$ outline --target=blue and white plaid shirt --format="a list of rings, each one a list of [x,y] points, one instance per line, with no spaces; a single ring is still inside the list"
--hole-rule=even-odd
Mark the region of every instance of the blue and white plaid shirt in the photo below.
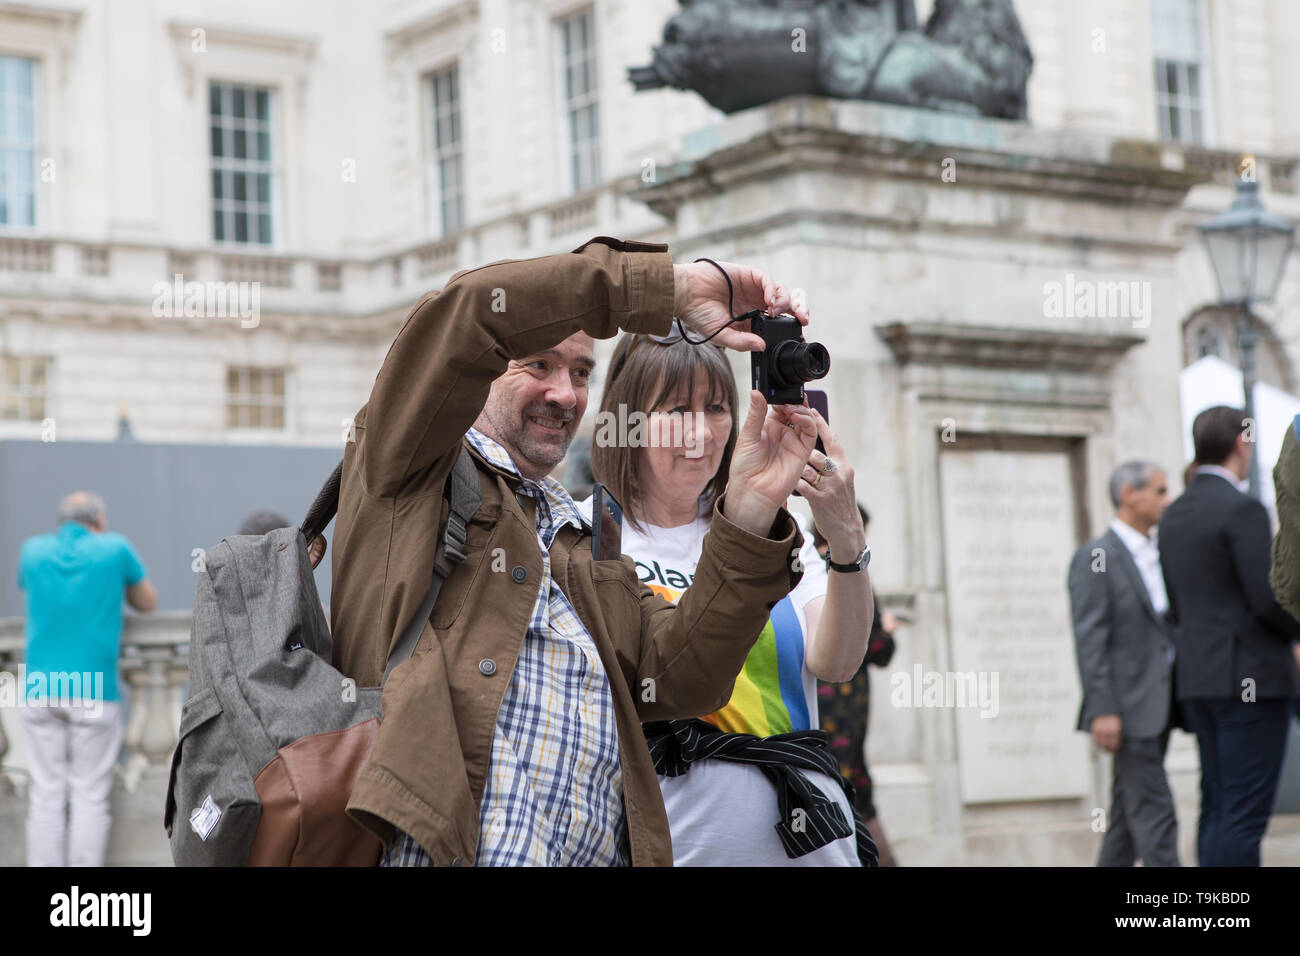
[[[627,865],[627,831],[614,704],[607,676],[592,638],[552,576],[548,551],[559,529],[569,523],[581,529],[582,519],[569,493],[550,477],[537,482],[523,477],[517,494],[535,498],[538,542],[543,562],[541,581],[524,643],[497,717],[486,784],[481,804],[477,865],[523,865],[580,866]],[[433,865],[424,849],[407,834],[400,832],[381,866]],[[518,470],[502,445],[472,428],[466,440],[489,461],[518,476]]]

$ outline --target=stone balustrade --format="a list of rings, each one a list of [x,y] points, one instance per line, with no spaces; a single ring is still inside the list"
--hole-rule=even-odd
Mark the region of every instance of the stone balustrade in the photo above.
[[[384,250],[365,258],[288,253],[278,248],[248,244],[185,248],[145,242],[92,242],[77,238],[39,234],[0,237],[0,296],[30,296],[46,299],[91,295],[102,303],[147,303],[167,317],[185,317],[185,303],[193,295],[184,287],[193,282],[224,286],[228,283],[257,284],[261,311],[365,316],[404,306],[442,284],[457,270],[500,259],[564,252],[596,233],[655,237],[664,221],[639,203],[624,203],[622,197],[642,185],[639,176],[629,176],[532,208],[489,218],[439,239]],[[170,287],[160,298],[157,283]]]
[[[162,821],[171,758],[177,743],[180,712],[188,681],[188,650],[191,613],[184,611],[125,615],[120,663],[124,706],[126,710],[125,759],[119,763],[110,797],[113,822],[106,858],[107,865],[154,866],[171,864],[170,852]],[[25,824],[29,794],[22,739],[18,702],[25,687],[23,619],[19,618],[0,619],[0,867],[23,865],[26,858]]]
[[[178,739],[179,715],[188,679],[188,651],[191,615],[187,610],[139,615],[125,615],[122,640],[121,669],[129,700],[125,744],[128,754],[123,777],[127,789],[132,790],[145,768],[168,765]],[[11,696],[21,697],[25,683],[19,673],[24,656],[25,641],[22,618],[0,618],[0,681],[10,682],[14,694],[0,694],[0,705],[7,705]],[[0,720],[0,767],[4,767],[10,746],[4,722]],[[0,775],[0,787],[6,786],[7,779]]]

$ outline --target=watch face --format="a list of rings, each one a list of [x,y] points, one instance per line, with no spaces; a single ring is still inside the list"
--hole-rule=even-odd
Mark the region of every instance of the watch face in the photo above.
[[[866,568],[870,560],[870,547],[866,546],[854,562],[836,565],[827,558],[829,569],[848,572],[862,570]]]

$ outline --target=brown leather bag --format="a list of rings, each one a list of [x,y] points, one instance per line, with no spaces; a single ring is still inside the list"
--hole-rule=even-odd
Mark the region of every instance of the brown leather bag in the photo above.
[[[376,865],[383,847],[377,838],[345,814],[351,791],[376,742],[382,713],[382,687],[361,688],[332,666],[331,638],[312,572],[326,551],[322,532],[336,513],[342,462],[319,493],[300,528],[281,528],[264,535],[233,535],[205,553],[205,569],[198,574],[190,644],[191,697],[183,709],[178,744],[173,757],[163,819],[176,865]],[[449,517],[439,545],[430,591],[390,654],[383,679],[410,657],[428,621],[442,583],[464,559],[467,525],[481,503],[478,471],[464,448],[449,478]],[[178,808],[188,815],[188,824],[174,825]]]

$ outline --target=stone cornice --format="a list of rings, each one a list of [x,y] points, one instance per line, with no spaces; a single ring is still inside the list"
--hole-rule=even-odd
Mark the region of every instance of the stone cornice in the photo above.
[[[192,335],[255,334],[259,331],[273,331],[290,336],[310,336],[317,340],[373,344],[399,329],[413,304],[358,314],[287,312],[262,309],[256,328],[242,329],[239,318],[215,319],[204,316],[153,316],[148,303],[74,300],[56,301],[19,297],[0,297],[4,306],[3,318],[7,320],[31,319],[42,323],[125,332],[168,331],[182,330]]]
[[[68,7],[38,6],[21,3],[0,2],[0,21],[15,25],[25,21],[47,28],[66,30],[74,27],[82,17],[82,10]]]
[[[402,53],[424,42],[440,33],[455,29],[478,18],[478,0],[462,0],[385,32],[385,41],[390,53]]]
[[[270,31],[255,31],[244,28],[197,21],[172,20],[166,25],[174,43],[186,43],[192,40],[192,30],[203,29],[206,43],[273,53],[292,59],[305,62],[315,55],[316,39],[311,36]]]
[[[1142,336],[1129,333],[1079,333],[948,323],[911,323],[895,322],[876,326],[876,332],[891,350],[900,365],[950,366],[1105,373],[1130,349],[1146,340]]]
[[[203,51],[229,49],[246,54],[251,52],[268,55],[283,64],[297,86],[302,87],[306,81],[308,66],[315,55],[317,40],[310,36],[269,31],[255,31],[196,20],[191,22],[172,20],[166,25],[172,41],[173,53],[185,85],[186,96],[193,95],[198,71],[196,52],[193,48],[195,30],[203,31]]]
[[[4,2],[0,1],[0,36],[17,45],[8,51],[31,51],[30,43],[47,48],[51,54],[53,70],[61,86],[67,82],[68,66],[83,13],[81,9]]]
[[[630,193],[663,216],[671,216],[682,202],[701,195],[712,195],[743,182],[817,170],[909,180],[919,185],[943,183],[944,166],[955,163],[956,187],[971,184],[1097,201],[1177,206],[1192,186],[1209,180],[1212,166],[1203,148],[1186,153],[1177,145],[1115,138],[1068,130],[1044,130],[1009,121],[812,97],[796,97],[738,114],[686,137],[680,157],[662,166],[658,182]]]

